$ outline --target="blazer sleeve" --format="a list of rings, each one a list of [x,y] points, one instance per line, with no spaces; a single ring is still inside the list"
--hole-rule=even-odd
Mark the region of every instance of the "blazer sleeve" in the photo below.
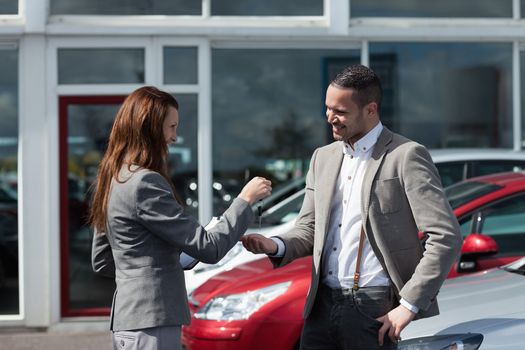
[[[216,263],[234,246],[253,220],[253,213],[248,203],[242,199],[236,198],[225,212],[217,224],[207,231],[190,215],[184,212],[183,208],[177,203],[168,183],[160,174],[153,172],[148,172],[143,177],[138,186],[136,194],[136,213],[140,223],[150,232],[166,241],[167,243],[177,247],[190,256],[207,263]]]
[[[316,150],[312,156],[309,169],[306,178],[305,195],[301,209],[295,223],[294,228],[290,231],[277,237],[283,241],[285,246],[285,252],[283,257],[277,258],[269,258],[274,267],[280,267],[285,265],[300,257],[311,255],[313,251],[315,228],[315,164],[318,150]]]
[[[400,292],[401,297],[413,305],[424,310],[428,308],[437,295],[442,284],[447,277],[452,265],[458,256],[461,246],[462,240],[457,219],[454,215],[442,187],[438,172],[427,150],[422,146],[418,144],[407,151],[403,163],[403,179],[406,195],[409,202],[413,217],[419,230],[424,232],[428,237],[425,244],[425,251],[412,276]]]
[[[93,238],[92,249],[92,267],[94,272],[101,275],[109,277],[115,277],[115,264],[111,248],[106,234],[102,232],[98,232],[95,230]]]

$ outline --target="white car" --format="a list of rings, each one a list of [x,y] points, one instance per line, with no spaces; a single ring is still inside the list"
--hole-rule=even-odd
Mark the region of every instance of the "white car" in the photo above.
[[[486,175],[503,172],[512,171],[520,171],[525,169],[525,152],[506,149],[469,149],[443,149],[429,150],[432,158],[440,174],[443,186],[446,187],[452,184],[471,177]]]
[[[518,350],[525,350],[525,258],[521,258],[513,263],[503,267],[482,272],[465,277],[447,280],[441,289],[438,299],[441,313],[437,316],[412,322],[402,332],[403,341],[399,343],[398,350],[485,349]]]
[[[292,228],[301,205],[304,194],[304,188],[264,212],[261,218],[261,228],[256,226],[249,229],[246,234],[254,233],[258,233],[268,237],[277,235],[286,232]],[[239,265],[247,262],[265,257],[266,256],[253,254],[247,251],[239,241],[225,256],[225,257],[215,264],[207,264],[200,261],[193,269],[185,271],[185,281],[188,294],[211,277],[223,271],[229,270]],[[205,227],[209,228],[217,222],[216,217]]]
[[[496,149],[444,149],[442,150],[429,150],[433,160],[437,167],[445,187],[470,177],[508,171],[519,171],[525,169],[525,152],[518,152],[510,150]],[[292,228],[301,207],[304,195],[304,178],[292,180],[289,184],[274,192],[271,196],[261,202],[265,210],[261,218],[262,224],[261,228],[254,226],[247,233],[254,232],[267,236],[274,236],[287,231]],[[221,261],[216,264],[199,263],[191,270],[185,271],[185,278],[188,294],[203,283],[209,278],[223,271],[231,269],[242,263],[262,258],[264,256],[252,254],[245,249],[239,242]],[[285,198],[276,204],[276,199]],[[266,209],[269,205],[273,206]]]

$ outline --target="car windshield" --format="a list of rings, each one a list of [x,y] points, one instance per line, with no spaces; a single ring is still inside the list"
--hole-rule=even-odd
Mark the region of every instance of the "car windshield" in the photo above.
[[[262,224],[266,226],[270,225],[270,226],[282,224],[290,221],[296,218],[301,208],[303,202],[305,190],[304,189],[297,192],[281,202],[264,212],[261,219]]]
[[[525,275],[525,257],[522,258],[514,262],[503,267],[501,267],[507,271],[520,274]]]
[[[267,210],[296,193],[301,190],[305,187],[305,177],[300,177],[284,183],[277,186],[273,189],[271,195],[253,205],[253,210],[255,214],[259,210],[257,209],[260,205],[263,212],[267,211]]]
[[[466,181],[468,182],[463,182],[450,186],[445,189],[445,193],[449,201],[452,208],[455,209],[467,203],[484,195],[495,191],[499,189],[503,188],[503,186],[487,183],[474,181]]]

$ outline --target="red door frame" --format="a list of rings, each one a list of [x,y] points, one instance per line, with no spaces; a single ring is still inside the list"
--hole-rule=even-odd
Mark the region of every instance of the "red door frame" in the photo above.
[[[59,178],[60,218],[60,289],[61,317],[89,316],[106,316],[110,314],[110,308],[93,308],[71,309],[69,305],[69,295],[70,291],[69,280],[69,225],[68,214],[69,210],[68,191],[68,144],[67,140],[68,134],[68,105],[120,105],[124,100],[126,96],[59,96]]]

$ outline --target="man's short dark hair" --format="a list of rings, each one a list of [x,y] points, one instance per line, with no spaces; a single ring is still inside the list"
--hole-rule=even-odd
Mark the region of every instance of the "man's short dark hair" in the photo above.
[[[357,94],[354,95],[356,104],[361,108],[370,102],[374,102],[380,107],[382,96],[382,89],[380,80],[373,70],[363,65],[358,64],[347,67],[336,76],[331,83],[333,85],[344,88],[351,88],[356,90]]]

